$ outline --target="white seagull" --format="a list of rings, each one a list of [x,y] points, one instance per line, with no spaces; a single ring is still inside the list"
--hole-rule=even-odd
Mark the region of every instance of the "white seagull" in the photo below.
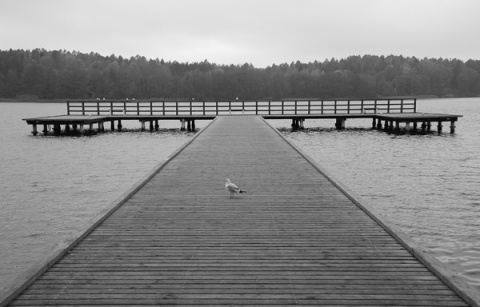
[[[229,191],[230,195],[230,198],[233,198],[235,193],[246,193],[246,191],[244,191],[238,188],[237,185],[236,185],[229,180],[231,179],[226,179],[225,188],[225,189]]]

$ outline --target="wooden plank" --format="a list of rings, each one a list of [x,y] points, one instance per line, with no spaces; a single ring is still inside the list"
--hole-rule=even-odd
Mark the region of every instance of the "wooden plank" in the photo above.
[[[284,141],[258,117],[220,117],[185,148],[90,233],[13,302],[11,306],[62,305],[216,305],[276,305],[465,306],[469,305],[424,266],[389,233],[288,143]],[[230,178],[248,192],[230,199],[223,186],[224,178]]]

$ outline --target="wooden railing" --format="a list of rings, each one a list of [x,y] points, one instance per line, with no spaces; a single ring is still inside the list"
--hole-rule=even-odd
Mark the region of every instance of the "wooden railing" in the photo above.
[[[226,115],[233,114],[256,115],[300,115],[365,114],[388,113],[416,113],[416,98],[400,99],[324,100],[292,100],[270,101],[192,101],[167,101],[103,100],[85,100],[67,101],[67,107],[68,115],[144,115],[167,116],[190,115]]]

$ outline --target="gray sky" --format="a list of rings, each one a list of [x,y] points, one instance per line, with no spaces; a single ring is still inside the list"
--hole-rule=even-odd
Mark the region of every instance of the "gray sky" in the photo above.
[[[0,0],[0,49],[27,49],[44,48],[48,50],[65,49],[69,51],[94,52],[104,55],[120,55],[127,58],[138,55],[170,61],[189,62],[207,61],[219,64],[235,64],[252,63],[256,68],[300,60],[304,62],[334,58],[339,59],[352,55],[397,55],[436,58],[480,59],[480,0]]]

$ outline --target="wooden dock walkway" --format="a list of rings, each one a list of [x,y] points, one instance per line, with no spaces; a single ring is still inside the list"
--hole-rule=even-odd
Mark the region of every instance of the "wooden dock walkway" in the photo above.
[[[336,119],[335,128],[344,130],[346,119],[372,118],[372,128],[381,129],[395,133],[400,133],[400,123],[405,124],[405,130],[415,132],[420,124],[423,133],[431,131],[432,121],[437,123],[437,131],[441,133],[443,122],[450,122],[450,132],[455,133],[455,122],[463,115],[418,113],[416,109],[416,98],[400,98],[398,99],[316,100],[247,101],[127,101],[106,101],[102,100],[88,101],[67,101],[67,115],[28,118],[24,119],[32,128],[32,134],[36,136],[39,132],[38,125],[43,126],[43,134],[48,135],[52,125],[54,135],[60,135],[63,125],[65,134],[92,134],[105,131],[105,123],[110,122],[110,130],[115,131],[115,122],[118,131],[122,131],[122,121],[130,120],[141,122],[141,130],[148,130],[152,132],[159,130],[159,121],[166,120],[179,120],[181,124],[181,130],[195,131],[195,120],[211,120],[218,116],[233,115],[255,116],[259,115],[267,119],[292,119],[292,130],[303,129],[305,119]],[[98,125],[98,129],[94,130],[94,124]]]
[[[479,306],[452,282],[456,293],[412,254],[313,164],[286,141],[260,117],[220,116],[165,165],[132,196],[13,301],[10,306],[74,305],[78,306],[161,305],[287,305],[360,306]],[[223,186],[226,177],[248,192],[231,199]]]

